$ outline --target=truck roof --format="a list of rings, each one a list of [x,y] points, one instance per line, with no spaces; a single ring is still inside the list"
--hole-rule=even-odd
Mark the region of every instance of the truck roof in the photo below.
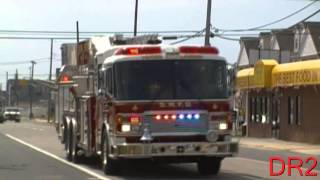
[[[161,44],[163,45],[126,45],[114,46],[103,53],[97,55],[98,64],[107,64],[114,63],[120,61],[141,60],[152,60],[166,59],[170,60],[175,59],[197,59],[216,60],[220,60],[225,61],[225,58],[218,55],[218,50],[214,47],[206,47],[195,45],[167,45]],[[125,54],[117,53],[121,50],[128,50],[128,49],[137,51],[138,50],[148,49],[149,48],[159,48],[161,52],[157,53],[149,53]],[[181,48],[187,49],[191,52],[180,52]]]

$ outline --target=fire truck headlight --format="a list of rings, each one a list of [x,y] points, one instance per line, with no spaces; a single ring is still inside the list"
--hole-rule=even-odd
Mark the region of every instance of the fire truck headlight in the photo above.
[[[218,134],[213,131],[210,131],[208,132],[206,137],[209,142],[213,142],[217,141],[219,137]]]
[[[121,127],[121,131],[124,132],[130,132],[131,130],[131,125],[129,124],[122,124]]]
[[[228,127],[227,123],[220,123],[219,126],[219,130],[226,130]]]

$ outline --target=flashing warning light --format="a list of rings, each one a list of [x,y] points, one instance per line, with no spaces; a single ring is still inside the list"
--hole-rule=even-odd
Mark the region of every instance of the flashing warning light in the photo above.
[[[180,114],[179,117],[180,120],[183,120],[185,116],[183,115],[185,114]]]
[[[128,120],[129,120],[129,122],[133,125],[138,125],[140,122],[140,117],[135,115],[136,116],[130,116]]]
[[[144,55],[157,54],[161,54],[161,48],[158,46],[152,46],[148,47],[130,47],[122,48],[118,49],[115,53],[115,55],[129,55],[133,56],[138,55]]]
[[[61,78],[61,82],[66,82],[70,81],[69,76],[65,75],[64,74]]]
[[[157,120],[161,120],[161,115],[156,115],[155,118]]]
[[[193,118],[194,116],[194,119],[199,119],[200,117],[200,115],[198,114],[194,114]]]
[[[216,55],[219,54],[219,50],[215,47],[205,47],[189,46],[181,46],[179,49],[180,53],[185,54],[212,54]]]
[[[159,114],[154,116],[154,119],[157,120],[178,120],[176,119],[181,120],[186,120],[186,119],[190,120],[194,119],[195,120],[199,120],[200,118],[200,114],[198,113],[194,114],[188,113],[190,114],[169,114],[161,115]]]

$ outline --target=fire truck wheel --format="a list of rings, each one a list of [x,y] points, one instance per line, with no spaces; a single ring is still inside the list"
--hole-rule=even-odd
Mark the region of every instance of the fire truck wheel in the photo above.
[[[72,136],[72,132],[71,128],[69,128],[65,131],[67,132],[66,135],[67,135],[66,140],[66,154],[67,160],[71,161],[72,159],[72,138],[73,140]]]
[[[102,138],[102,145],[101,149],[102,151],[101,158],[102,168],[105,174],[119,174],[120,172],[120,162],[117,160],[116,160],[109,158],[108,153],[109,155],[109,150],[108,145],[109,147],[107,135],[104,131]]]
[[[219,172],[221,164],[222,158],[210,158],[206,157],[208,158],[201,158],[197,163],[198,170],[200,174],[207,175],[217,175]]]
[[[71,140],[72,144],[70,145],[72,146],[71,151],[71,161],[75,163],[80,163],[81,161],[82,156],[78,155],[79,147],[77,145],[77,138],[75,133],[74,132],[72,128],[71,133],[72,142]]]

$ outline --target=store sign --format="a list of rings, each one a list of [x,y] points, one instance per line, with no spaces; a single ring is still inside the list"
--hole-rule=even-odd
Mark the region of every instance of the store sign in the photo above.
[[[320,69],[316,69],[312,70],[307,70],[283,72],[278,73],[273,75],[273,86],[286,86],[301,85],[320,84]]]

